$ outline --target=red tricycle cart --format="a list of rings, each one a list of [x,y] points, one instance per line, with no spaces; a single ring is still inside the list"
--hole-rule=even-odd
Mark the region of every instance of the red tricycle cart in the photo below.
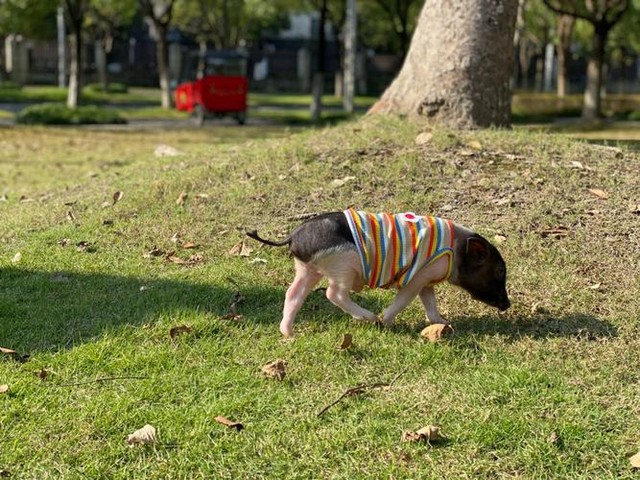
[[[240,125],[246,122],[248,83],[246,76],[246,57],[239,52],[210,52],[203,58],[193,55],[186,60],[182,75],[183,79],[200,77],[195,80],[180,82],[175,91],[175,105],[178,110],[191,112],[197,125],[202,125],[206,117],[213,116],[233,116]],[[199,69],[200,75],[196,74]]]

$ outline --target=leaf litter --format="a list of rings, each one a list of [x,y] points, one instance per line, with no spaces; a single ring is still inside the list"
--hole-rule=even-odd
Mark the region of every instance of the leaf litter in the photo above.
[[[261,368],[262,373],[268,378],[275,379],[281,381],[285,378],[286,374],[287,361],[280,359],[278,359],[268,363]]]
[[[137,444],[145,445],[146,444],[153,444],[157,443],[157,436],[156,429],[151,425],[147,424],[140,429],[135,431],[131,434],[127,436],[126,442],[132,447]]]
[[[215,417],[215,421],[230,428],[234,428],[238,431],[240,431],[244,429],[245,428],[243,424],[239,422],[235,422],[223,416],[220,415]]]
[[[424,441],[428,443],[432,443],[441,442],[447,438],[443,436],[440,428],[434,425],[430,425],[422,428],[416,431],[410,431],[404,432],[402,436],[402,440],[406,442],[413,442]]]

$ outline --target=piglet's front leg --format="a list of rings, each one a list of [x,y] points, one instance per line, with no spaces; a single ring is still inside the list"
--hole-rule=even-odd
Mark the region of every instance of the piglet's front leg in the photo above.
[[[401,312],[416,296],[420,295],[421,300],[427,311],[427,317],[433,323],[447,323],[438,313],[433,285],[443,280],[446,275],[448,267],[448,258],[442,257],[431,264],[426,266],[415,275],[408,284],[400,289],[393,302],[382,314],[382,319],[385,326],[389,326],[393,324],[395,316]]]
[[[425,310],[426,316],[430,323],[435,324],[450,324],[442,317],[441,317],[437,308],[437,302],[435,294],[434,286],[426,286],[420,291],[419,296]]]

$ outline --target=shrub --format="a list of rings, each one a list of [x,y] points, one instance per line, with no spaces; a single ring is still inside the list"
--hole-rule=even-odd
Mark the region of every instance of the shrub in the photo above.
[[[124,84],[120,83],[108,83],[105,91],[103,84],[97,83],[91,83],[84,86],[84,91],[91,93],[97,92],[102,93],[111,93],[124,94],[128,92],[128,86]]]
[[[75,109],[71,109],[62,104],[46,103],[48,104],[39,104],[27,107],[18,113],[16,117],[16,122],[22,124],[63,125],[96,124],[120,124],[127,122],[117,111],[106,108],[94,106],[80,106]]]
[[[634,110],[628,114],[628,120],[635,121],[640,121],[640,110]]]

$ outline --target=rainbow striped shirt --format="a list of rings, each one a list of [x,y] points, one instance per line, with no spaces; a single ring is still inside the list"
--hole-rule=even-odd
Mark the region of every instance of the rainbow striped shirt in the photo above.
[[[441,280],[446,280],[450,274],[453,255],[454,233],[453,222],[432,216],[419,216],[412,213],[391,214],[387,213],[372,214],[351,208],[344,211],[361,260],[365,282],[371,288],[404,287],[420,269],[444,255],[449,256],[449,265],[447,275]]]

